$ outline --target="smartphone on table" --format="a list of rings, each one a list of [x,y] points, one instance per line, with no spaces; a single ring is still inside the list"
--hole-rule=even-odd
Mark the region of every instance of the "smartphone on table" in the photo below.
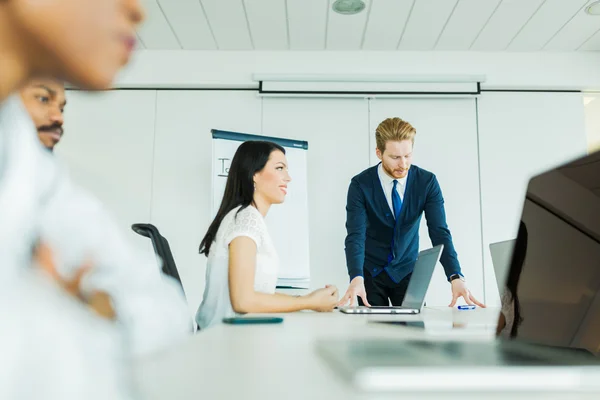
[[[261,316],[249,316],[251,317],[243,316],[235,317],[223,318],[223,323],[230,324],[275,324],[283,322],[283,318],[279,317]]]

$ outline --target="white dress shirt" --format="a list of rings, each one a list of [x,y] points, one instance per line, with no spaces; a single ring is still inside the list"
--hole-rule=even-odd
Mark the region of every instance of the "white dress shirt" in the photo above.
[[[124,400],[133,398],[127,352],[120,326],[101,319],[64,292],[37,269],[32,267],[32,245],[37,235],[44,194],[48,187],[45,183],[46,172],[43,168],[43,154],[33,125],[17,97],[0,104],[0,313],[2,320],[0,327],[0,399],[27,399],[38,398],[67,400],[84,399],[107,399]]]
[[[392,196],[393,184],[394,178],[389,176],[383,169],[381,162],[378,167],[378,175],[387,201],[393,216],[393,208]],[[403,178],[397,180],[398,182],[396,186],[396,190],[399,195],[401,200],[404,201],[404,196],[408,174]]]
[[[97,400],[131,400],[137,398],[131,378],[131,362],[125,351],[126,347],[119,326],[96,316],[39,271],[17,268],[18,274],[13,276],[9,285],[3,285],[0,291],[0,313],[2,320],[0,331],[0,399]],[[8,267],[3,263],[2,268]]]
[[[40,155],[42,151],[31,120],[21,104],[19,98],[15,96],[0,104],[0,175],[0,263],[5,266],[28,265],[31,257],[32,244],[35,239],[40,210],[40,199],[47,188],[47,184],[43,178],[43,167]],[[18,272],[13,268],[0,268],[0,281],[10,281],[9,276]]]
[[[135,355],[152,352],[173,344],[192,331],[192,321],[181,288],[173,279],[162,274],[154,256],[145,256],[130,246],[124,235],[125,227],[119,227],[109,213],[95,197],[72,184],[66,172],[52,155],[40,145],[34,126],[17,96],[0,105],[0,134],[3,143],[4,161],[0,177],[0,256],[5,265],[28,266],[34,239],[43,240],[53,251],[58,271],[64,278],[69,278],[89,260],[92,264],[92,270],[81,282],[84,294],[96,290],[105,291],[111,297],[118,321],[125,333],[130,351]],[[10,268],[0,268],[0,278],[11,273]]]

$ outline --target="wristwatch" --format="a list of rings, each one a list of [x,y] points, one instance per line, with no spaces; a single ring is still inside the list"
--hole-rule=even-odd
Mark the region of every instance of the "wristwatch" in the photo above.
[[[449,278],[449,282],[451,282],[456,279],[459,279],[464,282],[465,280],[465,279],[462,275],[458,274],[452,274]]]

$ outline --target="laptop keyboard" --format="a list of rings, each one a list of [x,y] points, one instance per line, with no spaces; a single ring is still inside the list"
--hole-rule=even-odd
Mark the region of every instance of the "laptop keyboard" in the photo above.
[[[527,351],[520,351],[510,346],[505,347],[494,343],[464,342],[398,341],[389,342],[385,341],[365,343],[351,348],[350,352],[355,356],[360,355],[373,359],[388,360],[417,360],[427,364],[433,361],[437,364],[444,364],[448,360],[462,360],[474,365],[500,365],[504,364],[517,365],[552,365],[557,363],[548,358],[537,355]]]

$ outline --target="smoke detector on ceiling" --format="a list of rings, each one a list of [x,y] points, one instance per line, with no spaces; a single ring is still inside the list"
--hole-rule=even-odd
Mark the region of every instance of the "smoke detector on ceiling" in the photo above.
[[[599,16],[600,14],[600,1],[596,1],[588,6],[585,11],[590,15],[595,16]]]
[[[365,9],[365,2],[362,0],[337,0],[332,4],[332,9],[336,12],[343,15],[353,15],[359,13]]]

